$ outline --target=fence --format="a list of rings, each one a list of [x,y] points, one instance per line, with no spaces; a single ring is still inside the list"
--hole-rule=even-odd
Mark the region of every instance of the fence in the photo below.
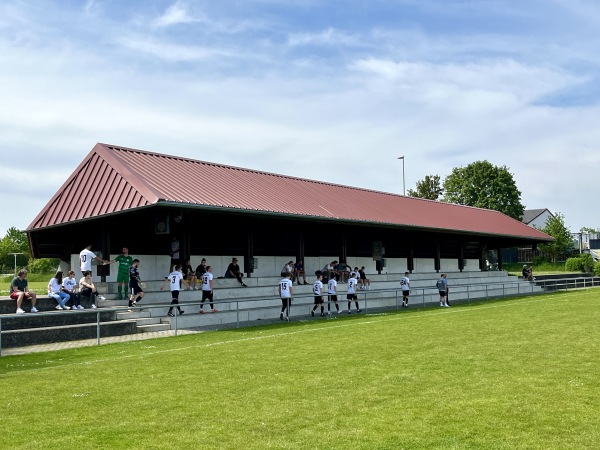
[[[220,309],[219,316],[226,314],[228,319],[227,323],[199,325],[190,325],[190,319],[197,323],[199,314],[181,316],[174,307],[175,316],[169,319],[168,330],[163,332],[143,333],[136,333],[134,320],[120,320],[106,321],[108,316],[115,316],[128,311],[127,307],[102,308],[94,310],[68,311],[52,311],[34,314],[8,314],[0,315],[0,356],[2,356],[2,333],[17,330],[22,333],[22,342],[14,347],[33,345],[26,340],[26,331],[43,330],[41,326],[33,328],[19,327],[19,322],[24,323],[31,318],[43,316],[57,319],[71,317],[70,324],[77,323],[81,328],[63,330],[70,335],[66,342],[47,342],[56,346],[47,350],[85,345],[80,340],[83,325],[87,326],[87,333],[95,334],[94,343],[99,345],[104,341],[108,343],[192,333],[215,328],[241,328],[262,319],[261,323],[278,322],[281,308],[281,299],[272,297],[258,297],[253,298],[214,300],[215,307]],[[581,277],[575,278],[555,279],[529,283],[516,281],[478,284],[451,285],[449,295],[451,304],[461,304],[513,296],[539,294],[550,291],[600,287],[600,277]],[[357,297],[363,313],[382,312],[392,309],[400,310],[402,302],[402,289],[358,290]],[[409,307],[431,307],[439,304],[439,292],[433,287],[411,289]],[[289,317],[299,319],[310,317],[310,311],[314,304],[312,295],[294,296]],[[164,316],[164,310],[173,306],[168,303],[143,305],[143,310],[151,312],[150,316],[155,318]],[[200,307],[201,301],[180,303],[182,308]],[[346,307],[347,300],[344,292],[338,294],[338,303]],[[106,328],[109,324],[117,326],[116,332],[125,334],[110,335]],[[324,295],[325,307],[328,306],[327,295]],[[84,338],[90,346],[89,337]]]

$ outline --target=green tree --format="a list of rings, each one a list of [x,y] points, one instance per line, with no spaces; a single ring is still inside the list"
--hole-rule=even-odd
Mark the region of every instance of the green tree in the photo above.
[[[498,211],[518,220],[522,219],[524,208],[521,202],[521,193],[517,188],[514,178],[506,166],[498,167],[493,165],[487,161],[477,161],[464,167],[454,168],[452,172],[444,181],[443,186],[444,194],[443,201],[465,205],[490,209]]]
[[[440,180],[440,176],[436,175],[427,175],[421,180],[416,183],[416,190],[408,189],[408,195],[414,197],[432,200],[438,200],[441,195],[442,195],[443,191]]]
[[[554,238],[554,241],[546,244],[540,244],[538,247],[541,251],[549,256],[552,262],[556,263],[559,256],[568,252],[573,249],[573,241],[571,233],[564,223],[564,217],[561,213],[557,213],[547,220],[545,227],[540,230]]]
[[[15,258],[11,253],[23,253],[16,256],[17,267],[24,267],[27,263],[30,256],[27,237],[25,232],[21,231],[14,227],[10,227],[7,231],[6,235],[0,240],[0,265],[4,266],[4,270],[10,269],[11,273],[14,270]]]

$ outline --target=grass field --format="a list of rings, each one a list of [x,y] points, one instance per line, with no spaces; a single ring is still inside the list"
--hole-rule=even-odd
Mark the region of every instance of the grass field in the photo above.
[[[600,447],[600,364],[599,289],[595,289],[434,309],[416,309],[382,315],[342,317],[336,320],[301,322],[127,343],[1,358],[0,448],[21,449],[164,449],[188,449],[209,448],[248,449],[282,448],[365,449],[595,449]]]

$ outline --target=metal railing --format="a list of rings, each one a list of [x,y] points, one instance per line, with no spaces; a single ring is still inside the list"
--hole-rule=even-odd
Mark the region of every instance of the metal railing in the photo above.
[[[260,296],[251,298],[227,299],[212,301],[221,314],[228,315],[228,320],[217,324],[192,325],[178,313],[177,305],[166,303],[141,305],[140,310],[151,312],[150,317],[164,319],[163,311],[173,306],[174,316],[169,321],[171,335],[177,336],[180,331],[186,330],[218,328],[240,328],[259,320],[277,322],[281,308],[281,299],[271,296]],[[449,285],[449,298],[452,305],[514,296],[533,295],[564,290],[600,287],[600,277],[579,277],[536,281],[532,282],[516,281]],[[2,333],[25,329],[14,326],[19,321],[25,321],[35,316],[54,317],[68,315],[95,315],[95,321],[85,321],[89,326],[95,325],[95,340],[97,345],[101,344],[103,339],[109,342],[119,338],[124,341],[131,340],[137,333],[109,336],[102,336],[102,324],[117,323],[125,319],[116,319],[118,313],[127,312],[132,309],[124,306],[89,310],[65,311],[50,311],[34,314],[0,314],[0,356],[2,356]],[[403,297],[401,288],[387,289],[358,290],[357,294],[359,305],[364,313],[400,309]],[[432,307],[439,303],[439,291],[433,287],[417,287],[410,290],[409,307]],[[290,318],[295,319],[309,318],[314,302],[314,296],[310,294],[294,296],[291,307]],[[198,300],[190,302],[183,302],[178,305],[185,309],[192,307],[199,309],[202,302]],[[338,301],[343,310],[347,310],[346,292],[338,292]],[[102,315],[111,314],[115,316],[110,320],[102,320]],[[324,294],[324,307],[328,307],[328,295]],[[16,347],[35,345],[26,341]],[[41,325],[29,329],[44,329]],[[157,333],[147,332],[148,338]],[[10,325],[12,320],[12,329],[7,329],[6,324]],[[185,316],[199,316],[188,312]],[[188,323],[180,324],[183,319]]]

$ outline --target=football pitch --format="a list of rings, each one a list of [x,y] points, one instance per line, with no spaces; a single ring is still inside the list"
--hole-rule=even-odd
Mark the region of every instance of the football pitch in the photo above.
[[[183,449],[215,448],[238,449],[298,448],[347,449],[585,449],[600,448],[600,289],[592,289],[441,308],[415,309],[378,315],[344,315],[338,319],[287,323],[265,326],[0,358],[1,407],[0,449]]]

